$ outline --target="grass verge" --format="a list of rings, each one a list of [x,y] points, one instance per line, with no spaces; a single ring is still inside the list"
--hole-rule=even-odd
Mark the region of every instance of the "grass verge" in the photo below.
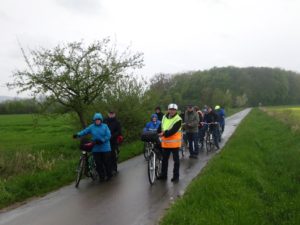
[[[275,119],[256,109],[250,113],[250,114],[241,124],[221,153],[215,156],[208,164],[200,176],[197,177],[189,186],[183,198],[178,200],[168,211],[160,224],[165,225],[171,224],[198,225],[220,224],[224,225],[231,224],[247,224],[251,225],[260,224],[300,224],[300,134],[297,132],[292,132],[289,126]]]

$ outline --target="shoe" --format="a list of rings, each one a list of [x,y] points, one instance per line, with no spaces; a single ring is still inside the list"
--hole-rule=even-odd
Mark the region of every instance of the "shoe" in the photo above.
[[[163,175],[159,176],[156,178],[159,180],[167,180],[167,176],[161,176]]]
[[[112,176],[116,176],[118,174],[118,170],[113,170],[112,172]]]
[[[179,177],[173,177],[171,180],[171,182],[178,182],[179,181]]]
[[[221,148],[218,146],[216,146],[217,150],[219,150]]]

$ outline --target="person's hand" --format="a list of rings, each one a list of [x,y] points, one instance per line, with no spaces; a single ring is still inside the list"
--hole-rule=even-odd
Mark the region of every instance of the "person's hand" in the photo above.
[[[162,132],[158,134],[159,137],[163,137],[164,133],[165,132]]]
[[[95,143],[99,145],[104,143],[104,142],[100,140],[96,140]]]
[[[73,134],[72,138],[73,136],[73,140],[74,139],[78,138],[78,135],[77,134]]]

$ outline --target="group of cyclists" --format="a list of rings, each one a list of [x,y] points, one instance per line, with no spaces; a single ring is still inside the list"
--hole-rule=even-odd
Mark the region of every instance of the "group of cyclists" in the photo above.
[[[155,107],[155,113],[151,115],[151,120],[146,125],[144,129],[145,132],[157,132],[159,137],[158,142],[161,142],[156,146],[160,146],[160,151],[162,155],[162,169],[161,174],[157,179],[166,180],[167,178],[168,162],[171,152],[173,156],[174,165],[172,181],[179,181],[179,168],[180,164],[179,159],[179,149],[184,145],[188,146],[190,155],[189,158],[198,158],[199,151],[203,151],[205,132],[209,129],[212,134],[215,147],[219,149],[219,143],[221,140],[221,135],[224,130],[225,124],[225,109],[217,104],[214,109],[210,106],[205,106],[202,110],[197,106],[189,105],[178,115],[178,107],[175,103],[168,104],[168,111],[164,116],[162,113],[160,107]]]
[[[225,111],[221,106],[216,106],[214,111],[210,106],[205,106],[202,111],[196,106],[190,105],[179,115],[177,104],[171,103],[168,107],[166,114],[162,113],[161,107],[155,107],[155,112],[151,116],[150,122],[147,123],[143,130],[146,131],[156,132],[158,137],[157,145],[162,155],[162,167],[160,175],[158,179],[167,180],[168,163],[170,155],[172,152],[174,164],[173,175],[171,181],[175,182],[179,180],[179,169],[180,165],[179,158],[179,150],[185,142],[189,147],[190,158],[196,158],[199,153],[203,148],[204,136],[206,129],[210,129],[212,133],[216,148],[219,149],[219,143],[221,135],[219,125],[222,133],[224,131],[225,121]],[[95,113],[93,117],[93,123],[86,128],[73,135],[73,138],[80,138],[90,133],[93,145],[91,149],[100,181],[106,181],[110,180],[112,176],[118,172],[117,167],[117,156],[119,151],[118,146],[123,140],[120,122],[116,119],[116,114],[114,110],[110,110],[106,118],[103,118],[102,113]],[[183,131],[185,131],[185,135],[182,135]]]

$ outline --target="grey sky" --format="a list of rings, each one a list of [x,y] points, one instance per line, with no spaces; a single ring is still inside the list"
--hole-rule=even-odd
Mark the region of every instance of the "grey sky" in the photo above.
[[[7,90],[4,84],[11,80],[12,71],[24,67],[24,61],[16,39],[18,38],[26,50],[42,47],[49,48],[63,42],[82,40],[88,43],[109,36],[116,40],[120,47],[131,45],[131,49],[145,53],[145,67],[138,72],[148,77],[160,72],[172,73],[190,70],[208,69],[214,66],[262,66],[279,67],[300,72],[300,1],[294,0],[156,0],[149,1],[141,0],[30,0],[1,0],[0,11],[0,26],[1,30],[0,45],[0,95],[7,95],[14,96],[16,92]]]

